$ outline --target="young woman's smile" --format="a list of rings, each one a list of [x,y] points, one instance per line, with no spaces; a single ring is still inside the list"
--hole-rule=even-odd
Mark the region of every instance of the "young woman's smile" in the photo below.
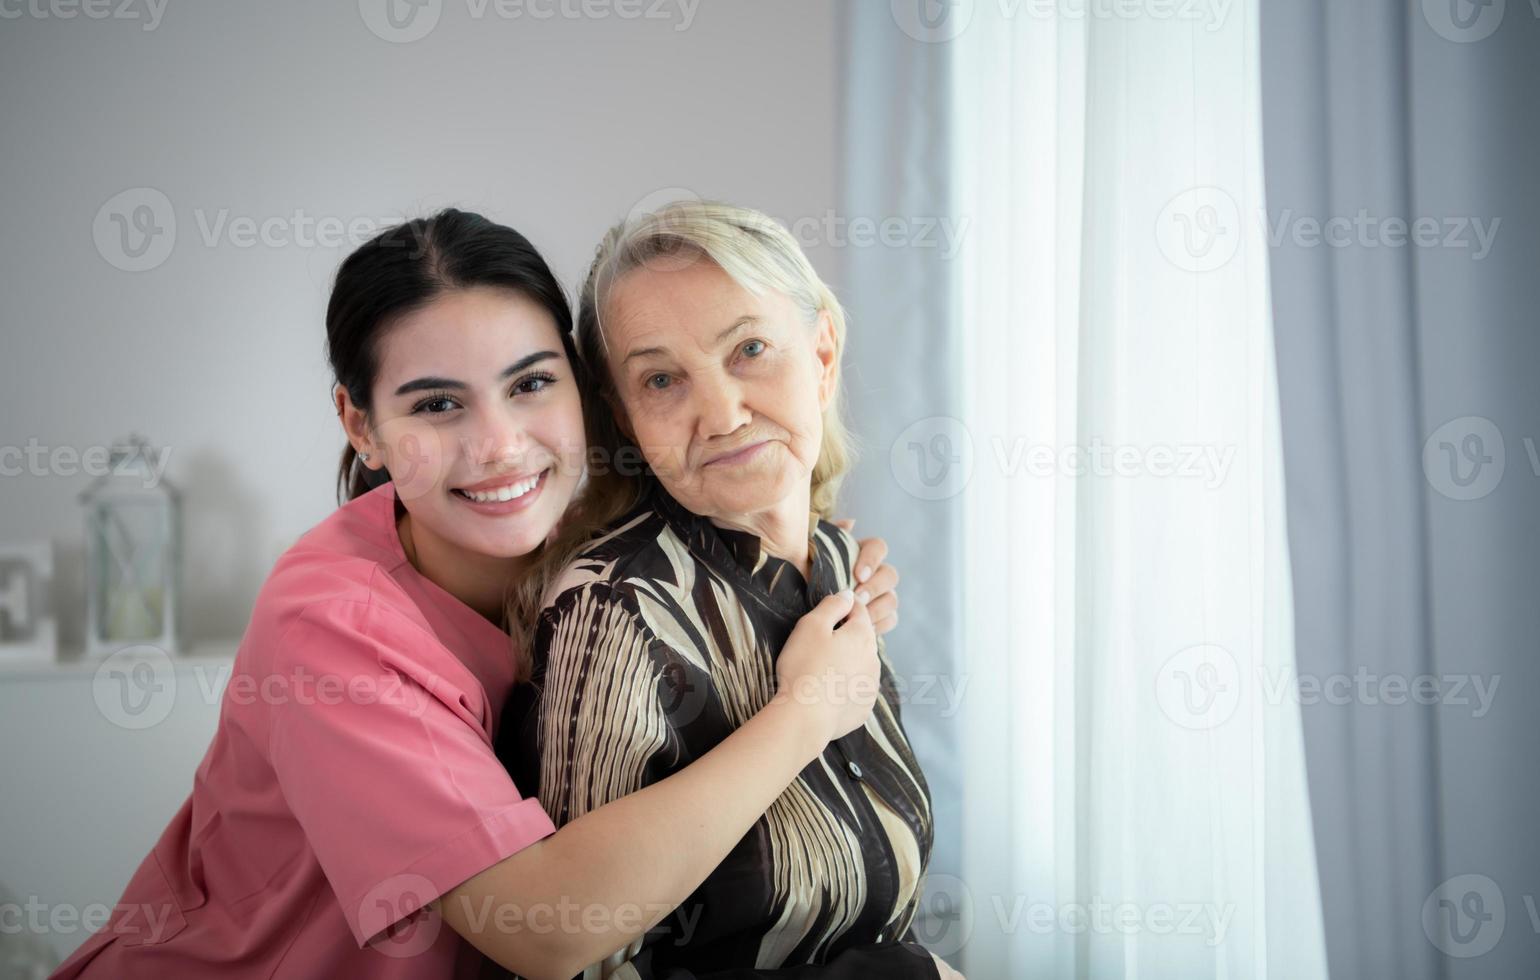
[[[451,488],[450,492],[478,513],[492,515],[516,513],[529,507],[538,497],[552,468],[548,467],[532,475],[518,475],[490,479],[472,486]]]

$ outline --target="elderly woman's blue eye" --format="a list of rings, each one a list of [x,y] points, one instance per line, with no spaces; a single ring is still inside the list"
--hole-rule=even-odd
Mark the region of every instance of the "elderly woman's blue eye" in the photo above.
[[[745,343],[742,349],[744,354],[750,357],[755,357],[762,353],[765,348],[765,343],[760,340],[752,340]]]
[[[669,385],[669,377],[665,374],[655,374],[648,377],[646,381],[647,386],[656,390],[661,390]]]

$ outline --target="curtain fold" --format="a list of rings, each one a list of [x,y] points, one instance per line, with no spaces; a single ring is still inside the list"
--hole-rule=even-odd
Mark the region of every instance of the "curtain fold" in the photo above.
[[[1269,217],[1278,233],[1271,246],[1275,333],[1280,378],[1300,668],[1315,677],[1415,678],[1433,673],[1427,626],[1428,590],[1418,353],[1413,292],[1415,258],[1410,249],[1375,247],[1363,240],[1329,248],[1295,233],[1299,221],[1355,214],[1412,216],[1407,4],[1389,0],[1344,4],[1319,0],[1265,0],[1263,7],[1263,88]],[[1425,980],[1444,976],[1442,957],[1425,934],[1419,911],[1439,882],[1438,791],[1432,708],[1322,703],[1305,707],[1305,732],[1331,969],[1340,977],[1380,975]]]
[[[891,515],[905,598],[905,625],[889,644],[902,672],[953,669],[958,711],[905,714],[929,772],[943,773],[938,795],[957,792],[955,851],[938,852],[927,900],[929,938],[970,976],[1323,977],[1325,956],[1298,704],[1290,695],[1296,664],[1265,247],[1255,1],[1219,5],[1207,24],[1150,16],[1096,17],[1007,3],[892,3],[848,13],[846,197],[853,213],[876,217],[939,213],[963,230],[952,259],[908,247],[852,250],[845,270],[857,428],[880,440],[855,484],[852,512]],[[892,108],[919,104],[925,113],[914,121]]]

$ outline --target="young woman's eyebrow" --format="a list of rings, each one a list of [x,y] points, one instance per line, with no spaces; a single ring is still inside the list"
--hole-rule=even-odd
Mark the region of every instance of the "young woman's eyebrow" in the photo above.
[[[446,389],[461,390],[468,386],[460,380],[429,376],[415,379],[405,383],[396,389],[395,395],[399,396],[422,390]],[[499,379],[506,379],[536,363],[561,356],[553,350],[544,350],[527,355],[505,368],[499,375]]]
[[[500,375],[500,379],[506,379],[517,373],[522,371],[536,363],[549,359],[556,358],[560,356],[555,350],[545,350],[530,354],[518,360],[503,370]]]

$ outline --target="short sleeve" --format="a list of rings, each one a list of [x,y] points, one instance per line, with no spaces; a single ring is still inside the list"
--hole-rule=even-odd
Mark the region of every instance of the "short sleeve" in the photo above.
[[[606,583],[592,583],[563,593],[544,611],[536,637],[536,658],[543,670],[539,724],[540,758],[540,797],[559,826],[667,776],[654,762],[672,736],[672,726],[660,687],[669,675],[668,649],[651,635],[624,597]]]
[[[539,714],[540,796],[557,825],[562,825],[670,775],[690,761],[682,756],[674,728],[686,706],[676,694],[686,690],[704,693],[706,678],[687,679],[689,671],[675,649],[648,628],[629,594],[607,583],[595,582],[565,591],[543,613],[536,634],[536,660],[543,672]],[[645,961],[631,962],[662,934],[656,930],[588,968],[583,976],[646,977]]]
[[[422,626],[375,600],[338,599],[310,606],[288,627],[273,652],[264,702],[272,705],[268,752],[283,796],[303,830],[360,946],[474,875],[555,831],[537,800],[522,798],[495,754],[480,721],[472,713],[449,660],[455,656]]]

